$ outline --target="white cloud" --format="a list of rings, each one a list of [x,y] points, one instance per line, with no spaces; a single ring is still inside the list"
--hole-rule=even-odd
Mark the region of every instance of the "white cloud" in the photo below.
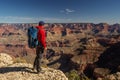
[[[71,13],[75,11],[70,9],[65,9],[66,12]]]
[[[0,22],[1,22],[5,23],[3,22],[7,23],[22,23],[33,22],[34,20],[34,18],[30,17],[25,17],[13,16],[1,16],[0,18]]]
[[[60,10],[61,13],[66,13],[67,14],[75,12],[75,10],[69,9],[67,8],[63,10]]]
[[[0,23],[31,23],[40,22],[38,21],[42,20],[49,23],[50,21],[51,23],[54,22],[52,23],[57,22],[67,22],[71,21],[71,19],[65,18],[57,18],[51,17],[53,18],[49,17],[27,17],[13,16],[8,16],[2,17],[4,16],[0,16]]]

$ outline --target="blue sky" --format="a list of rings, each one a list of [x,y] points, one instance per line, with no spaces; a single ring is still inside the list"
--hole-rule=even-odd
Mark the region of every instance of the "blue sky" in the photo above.
[[[97,23],[106,22],[110,24],[116,23],[120,23],[120,0],[0,0],[0,23],[27,23],[38,22],[41,20],[42,20],[49,23],[53,23],[57,22],[60,23],[65,22],[63,23],[72,22],[80,22],[80,23],[84,22]]]

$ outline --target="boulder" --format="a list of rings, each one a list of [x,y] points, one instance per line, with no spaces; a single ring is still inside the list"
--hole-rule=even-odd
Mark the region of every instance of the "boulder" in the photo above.
[[[13,64],[13,58],[9,55],[5,53],[0,53],[0,67],[3,67],[8,65]]]
[[[106,68],[95,68],[93,72],[93,76],[96,78],[104,77],[110,73],[110,70]]]
[[[101,79],[104,80],[120,80],[120,72],[116,72],[116,73],[108,75]]]

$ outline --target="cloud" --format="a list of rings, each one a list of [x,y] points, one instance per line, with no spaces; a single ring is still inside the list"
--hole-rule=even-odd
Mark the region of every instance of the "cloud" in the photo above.
[[[64,10],[69,13],[75,12],[73,11],[75,10],[66,9]]]
[[[67,8],[63,10],[60,10],[61,13],[66,13],[67,14],[75,12],[75,10],[69,9]]]
[[[20,23],[33,22],[34,20],[34,18],[30,17],[26,17],[14,16],[1,16],[0,18],[0,22],[1,22],[5,23],[3,22],[7,23]]]
[[[73,19],[65,18],[61,18],[49,17],[40,17],[36,19],[37,21],[42,20],[48,22],[52,22],[50,23],[54,22],[52,23],[57,22],[59,23],[64,22],[68,22],[72,20]]]
[[[28,17],[14,16],[0,16],[0,23],[35,23],[40,21],[41,20],[42,20],[49,23],[50,21],[51,23],[54,22],[52,23],[57,22],[67,22],[71,21],[71,19],[65,18],[57,18],[51,17],[53,18],[49,17]]]

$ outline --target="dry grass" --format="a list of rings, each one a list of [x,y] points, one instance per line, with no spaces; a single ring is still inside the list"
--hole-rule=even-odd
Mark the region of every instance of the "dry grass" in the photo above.
[[[20,57],[18,57],[14,59],[14,63],[27,63],[27,62],[24,58]]]

